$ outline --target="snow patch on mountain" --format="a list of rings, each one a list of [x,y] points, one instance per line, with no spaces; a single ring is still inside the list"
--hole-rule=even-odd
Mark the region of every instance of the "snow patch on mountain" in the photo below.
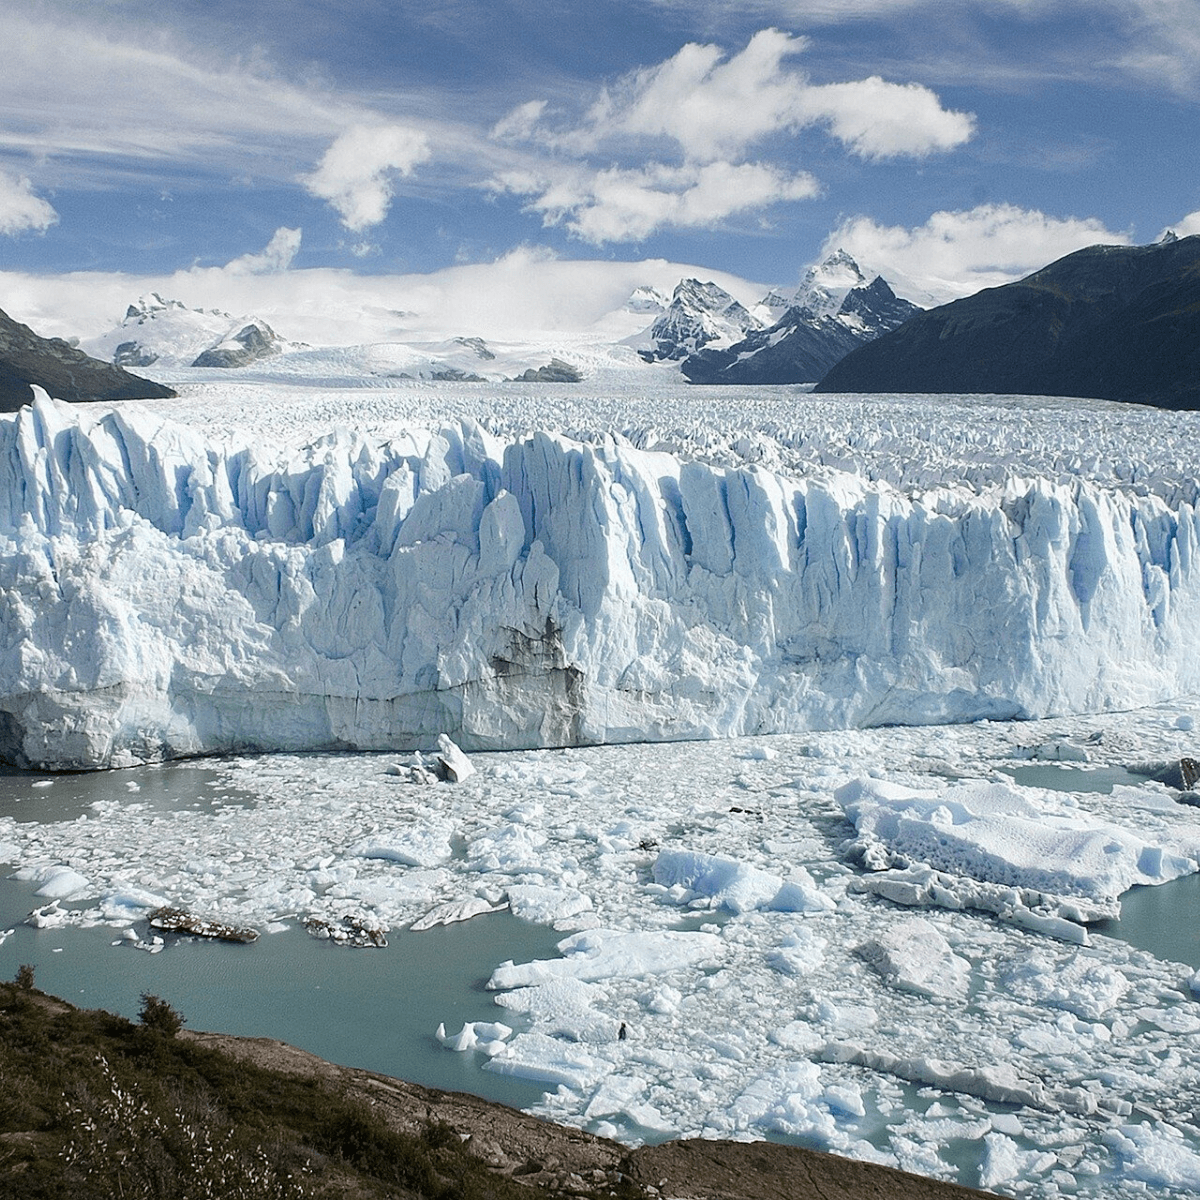
[[[705,346],[723,346],[739,340],[751,330],[762,328],[762,322],[725,290],[712,282],[702,282],[696,279],[683,279],[675,288],[670,304],[646,331],[627,340],[646,362],[682,360]]]
[[[186,307],[182,302],[150,293],[129,306],[123,320],[117,328],[84,343],[86,351],[96,357],[130,368],[154,367],[160,371],[193,366],[226,368],[241,367],[291,348],[294,344],[281,339],[265,321],[254,317],[239,317],[215,308],[206,310]]]

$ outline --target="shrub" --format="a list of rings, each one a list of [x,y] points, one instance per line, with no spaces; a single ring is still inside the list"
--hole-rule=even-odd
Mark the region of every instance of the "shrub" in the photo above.
[[[142,1006],[139,1013],[139,1019],[145,1028],[172,1038],[176,1036],[184,1024],[184,1019],[168,1002],[153,994],[143,992],[141,996]]]

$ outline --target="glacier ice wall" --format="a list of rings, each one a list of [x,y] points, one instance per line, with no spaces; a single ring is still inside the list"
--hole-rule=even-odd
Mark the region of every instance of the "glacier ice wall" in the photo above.
[[[468,749],[710,737],[819,728],[1036,716],[1138,706],[1198,687],[1200,517],[1193,505],[1076,482],[1013,479],[983,495],[951,484],[914,496],[851,474],[783,475],[755,465],[719,467],[604,439],[588,445],[545,432],[499,439],[469,421],[384,441],[340,431],[282,457],[259,446],[217,443],[144,409],[127,407],[96,418],[44,398],[0,423],[0,757],[46,768],[89,768],[235,749],[413,748],[446,731]]]

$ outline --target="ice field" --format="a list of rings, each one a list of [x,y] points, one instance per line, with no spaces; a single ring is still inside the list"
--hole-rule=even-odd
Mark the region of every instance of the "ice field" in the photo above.
[[[39,892],[41,926],[103,925],[117,955],[152,946],[144,917],[163,902],[269,932],[315,918],[392,929],[458,920],[499,907],[562,932],[558,958],[494,964],[495,1019],[441,1030],[447,1054],[474,1054],[480,1070],[546,1086],[539,1114],[629,1140],[671,1136],[778,1137],[1016,1196],[1186,1196],[1200,1191],[1200,959],[1168,961],[1087,926],[1115,916],[1132,886],[1171,887],[1200,870],[1200,810],[1137,770],[1195,753],[1200,586],[1195,563],[1197,417],[1076,401],[812,397],[790,390],[657,389],[601,372],[576,390],[429,384],[376,390],[197,382],[176,402],[69,410],[46,401],[0,425],[0,685],[5,746],[47,766],[136,762],[165,754],[230,751],[203,766],[247,803],[166,811],[138,802],[139,771],[113,773],[114,797],[59,822],[0,819],[0,861]],[[474,772],[457,784],[414,782],[408,767],[444,728],[468,749]],[[497,623],[536,643],[551,622],[554,647],[497,643]]]
[[[1195,505],[1196,418],[1086,404],[840,400],[769,389],[727,397],[612,373],[624,386],[533,398],[517,384],[302,392],[291,386],[192,384],[182,402],[90,412],[44,400],[0,424],[0,746],[13,761],[59,769],[117,766],[202,752],[417,746],[447,732],[467,750],[684,739],[903,723],[1025,717],[1136,707],[1200,689],[1200,518]]]

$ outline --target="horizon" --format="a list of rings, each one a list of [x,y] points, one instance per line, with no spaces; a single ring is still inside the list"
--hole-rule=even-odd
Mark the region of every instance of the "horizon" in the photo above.
[[[579,11],[553,0],[499,8],[469,0],[434,14],[408,4],[263,3],[250,12],[221,0],[204,7],[114,0],[80,9],[66,0],[0,13],[0,27],[21,51],[0,86],[8,119],[0,129],[0,275],[17,319],[40,318],[56,334],[85,318],[79,289],[124,290],[121,311],[144,291],[226,275],[233,304],[267,276],[358,283],[363,294],[440,285],[465,269],[502,277],[515,264],[578,264],[575,277],[631,277],[626,267],[663,261],[767,287],[796,288],[806,268],[836,249],[940,302],[1018,278],[1084,245],[1145,243],[1200,231],[1200,190],[1188,140],[1200,95],[1200,9],[1189,3],[1093,1],[1086,20],[1058,0],[822,0],[744,0],[733,5],[611,1]]]

